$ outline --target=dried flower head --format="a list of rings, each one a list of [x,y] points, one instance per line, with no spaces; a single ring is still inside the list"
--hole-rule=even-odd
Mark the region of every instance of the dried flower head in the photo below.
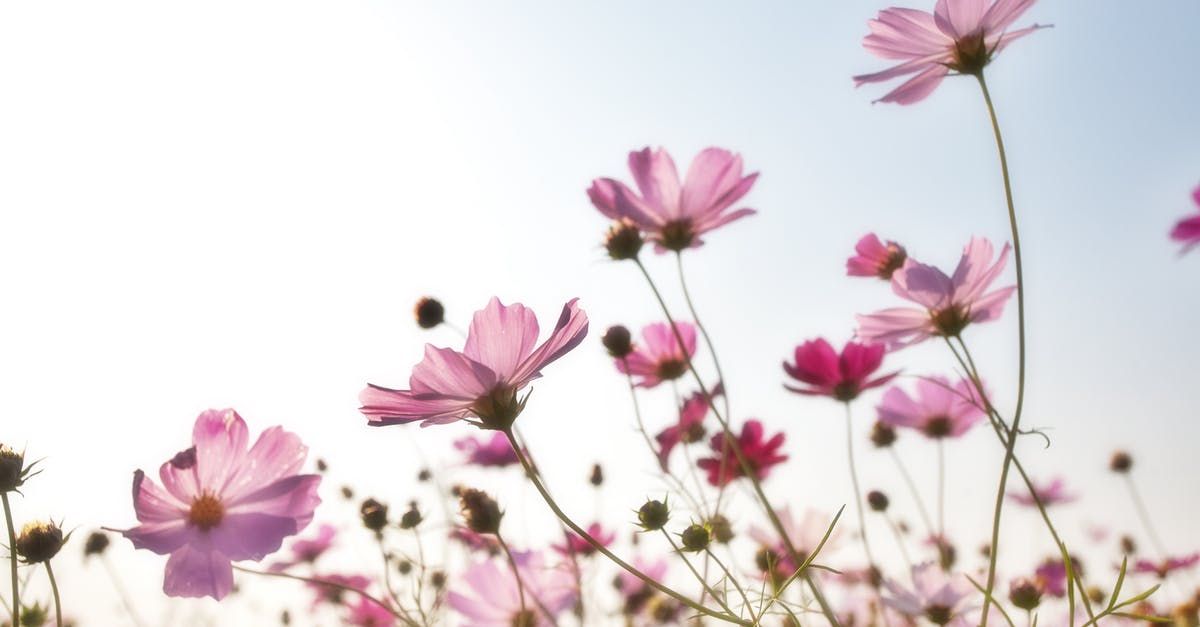
[[[15,547],[16,553],[25,563],[39,563],[48,561],[57,554],[65,542],[63,533],[59,526],[52,522],[39,522],[27,523],[20,534],[16,539]]]
[[[460,491],[460,507],[466,526],[472,531],[483,534],[487,533],[494,534],[498,533],[501,519],[503,514],[499,507],[497,502],[484,492],[473,488],[465,488]]]

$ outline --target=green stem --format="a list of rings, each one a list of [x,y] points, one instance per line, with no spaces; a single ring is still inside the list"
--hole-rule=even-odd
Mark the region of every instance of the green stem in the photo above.
[[[7,526],[11,567],[12,593],[12,619],[13,625],[20,625],[20,610],[18,576],[18,564],[16,550],[16,536],[7,492],[0,492],[0,500],[2,500]]]
[[[760,617],[756,616],[747,595],[742,587],[732,573],[716,555],[712,552],[711,547],[705,551],[725,574],[726,578],[734,587],[742,599],[747,611],[750,615],[752,623],[756,625],[760,624]]]
[[[911,475],[896,452],[894,446],[889,446],[888,450],[899,472],[907,486],[917,506],[919,515],[920,515],[929,535],[933,535],[935,532],[931,519],[924,502]]]
[[[1134,503],[1136,511],[1143,526],[1155,549],[1158,553],[1160,559],[1167,559],[1167,554],[1165,547],[1152,524],[1148,509],[1145,504],[1131,476],[1127,473],[1124,477],[1126,481],[1131,498]]]
[[[945,533],[945,462],[944,439],[940,438],[937,441],[938,485],[938,541],[939,555],[943,570],[948,572],[950,567],[949,560],[945,559],[945,555],[947,539]]]
[[[50,560],[46,560],[44,563],[51,588],[55,609],[56,627],[63,627],[64,624],[62,616],[60,596],[55,576],[54,575]]]
[[[847,450],[850,473],[854,494],[857,514],[862,542],[872,574],[872,580],[879,571],[870,546],[865,520],[864,510],[862,504],[863,500],[856,467],[853,442],[852,416],[849,402],[844,403],[846,418]]]
[[[987,627],[988,611],[995,582],[998,548],[999,531],[1009,468],[1014,460],[1014,448],[1022,414],[1025,386],[1026,364],[1026,333],[1024,289],[1022,255],[1011,183],[1003,141],[995,110],[985,79],[981,70],[976,74],[988,111],[998,151],[1012,236],[1017,285],[1018,329],[1019,352],[1018,357],[1018,386],[1017,399],[1013,418],[1008,434],[1008,439],[998,487],[993,523],[992,544],[989,560],[985,599],[980,627]]]
[[[517,564],[507,543],[497,531],[496,536],[497,540],[505,554],[517,584],[520,602],[521,613],[524,617],[527,611],[524,585],[521,578]],[[547,613],[547,618],[553,622],[553,616]]]
[[[702,599],[705,594],[710,594],[720,607],[728,614],[733,615],[733,611],[724,600],[724,597],[711,588],[706,577],[699,572],[687,557],[683,550],[677,545],[665,528],[661,528],[660,530],[674,551],[681,559],[702,587]]]
[[[412,619],[405,613],[392,608],[388,603],[375,597],[364,591],[350,586],[322,579],[305,577],[282,572],[259,571],[239,566],[233,565],[234,570],[245,573],[268,577],[274,577],[288,579],[332,588],[347,592],[352,592],[376,604],[385,609],[395,617],[411,627],[420,627],[418,623]]]

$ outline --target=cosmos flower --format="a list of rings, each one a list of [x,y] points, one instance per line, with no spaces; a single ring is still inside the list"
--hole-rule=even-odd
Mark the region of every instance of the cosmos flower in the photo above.
[[[1037,25],[1011,31],[1007,30],[1036,0],[995,0],[989,4],[988,0],[938,0],[933,13],[904,8],[890,8],[881,11],[877,18],[867,22],[871,32],[863,40],[864,48],[878,57],[903,61],[885,71],[853,77],[856,85],[885,81],[902,76],[916,75],[877,101],[909,105],[926,98],[951,71],[966,75],[979,75],[992,58],[1012,41],[1042,27]]]
[[[782,527],[801,560],[806,560],[820,544],[834,517],[814,509],[808,509],[797,519],[793,514],[789,505],[777,509],[777,515]],[[777,574],[785,578],[791,576],[800,565],[792,560],[786,544],[773,528],[765,529],[752,524],[749,529],[749,536],[758,543],[760,547],[771,552],[767,556],[770,561],[775,563]],[[841,527],[835,527],[822,549],[822,556],[837,549],[843,534]]]
[[[521,591],[511,569],[507,564],[501,565],[494,560],[478,562],[469,567],[463,578],[462,585],[451,589],[447,596],[449,605],[466,619],[462,627],[546,627],[554,623],[554,618],[575,604],[580,592],[574,588],[573,578],[547,568],[540,553],[530,552],[514,552],[513,556],[521,577],[525,598],[523,610]],[[552,615],[547,617],[544,612],[548,612]]]
[[[636,345],[635,350],[624,359],[614,360],[618,371],[638,378],[636,385],[640,387],[651,388],[665,381],[679,378],[688,372],[688,363],[696,351],[696,327],[690,323],[678,321],[674,324],[678,330],[680,338],[676,336],[669,323],[653,323],[642,328],[643,343]],[[683,345],[681,350],[680,339]]]
[[[750,190],[758,175],[742,176],[742,161],[741,156],[719,148],[707,148],[695,157],[682,184],[671,156],[663,148],[653,151],[649,147],[629,154],[629,165],[638,189],[636,193],[623,183],[609,178],[595,179],[587,192],[592,203],[604,215],[614,220],[631,222],[648,234],[655,243],[657,252],[678,251],[702,245],[701,235],[735,220],[756,213],[750,208],[726,211]]]
[[[884,395],[882,402],[878,407],[878,417],[880,421],[892,426],[913,428],[932,438],[960,437],[976,424],[984,419],[985,414],[973,384],[963,378],[953,385],[944,377],[935,376],[917,381],[915,399],[899,387],[892,387]]]
[[[396,390],[370,385],[360,394],[361,410],[372,426],[400,424],[421,420],[423,426],[465,420],[482,428],[501,430],[508,429],[524,407],[524,400],[517,397],[519,391],[541,375],[541,369],[566,354],[582,341],[588,330],[588,319],[574,298],[565,304],[555,327],[545,342],[534,348],[540,331],[535,314],[521,303],[505,306],[494,296],[485,308],[475,313],[462,352],[426,345],[425,358],[412,369],[409,390]]]
[[[1172,571],[1191,568],[1200,562],[1200,553],[1194,553],[1190,555],[1181,557],[1169,557],[1160,562],[1155,562],[1148,560],[1139,560],[1134,563],[1134,572],[1146,574],[1153,574],[1161,579],[1165,579]]]
[[[972,600],[977,592],[969,581],[962,575],[944,573],[938,565],[930,562],[912,568],[912,588],[908,589],[891,580],[884,582],[886,593],[883,597],[884,604],[913,619],[924,618],[937,625],[946,625],[963,617],[972,607]]]
[[[857,254],[847,260],[847,275],[854,276],[875,277],[886,280],[890,280],[894,272],[902,267],[907,257],[906,250],[895,242],[889,241],[885,244],[873,233],[868,233],[857,242],[855,249]]]
[[[1066,565],[1062,558],[1051,558],[1045,560],[1036,568],[1033,580],[1040,590],[1055,597],[1061,598],[1066,596],[1067,592],[1068,575]],[[1072,570],[1078,570],[1080,566],[1077,560],[1072,561]]]
[[[324,585],[319,582],[328,582],[356,590],[367,591],[371,584],[371,580],[367,576],[335,574],[318,574],[310,581],[305,583],[314,594],[312,606],[314,610],[323,603],[335,606],[347,605],[346,595],[350,593],[339,587]]]
[[[348,606],[348,612],[346,618],[346,624],[358,627],[391,627],[397,624],[397,618],[390,609],[370,599],[361,596],[353,604]]]
[[[332,546],[337,530],[332,524],[322,524],[319,528],[316,537],[311,539],[298,539],[289,544],[293,556],[289,559],[275,563],[270,566],[269,570],[273,572],[280,572],[297,565],[304,564],[312,564]]]
[[[519,464],[519,458],[506,436],[498,432],[483,438],[467,437],[456,440],[453,444],[454,448],[466,455],[465,463],[483,467],[502,467]]]
[[[794,364],[783,363],[784,371],[795,380],[805,383],[809,387],[795,387],[785,384],[787,390],[806,395],[823,395],[848,403],[865,390],[884,385],[898,374],[893,373],[873,379],[868,379],[881,365],[887,348],[880,344],[862,344],[848,341],[839,355],[825,339],[819,338],[797,346],[794,351]]]
[[[638,577],[623,569],[619,573],[613,583],[623,599],[623,611],[628,616],[636,615],[646,608],[650,599],[656,594],[655,590]],[[632,561],[635,568],[655,581],[664,581],[668,567],[666,560],[659,558],[652,562],[645,559],[640,556],[635,556]]]
[[[1039,485],[1036,481],[1032,483],[1038,498],[1045,507],[1073,502],[1078,497],[1066,491],[1064,481],[1060,478],[1056,478],[1048,483]],[[1037,505],[1033,496],[1024,491],[1009,493],[1009,499],[1024,506],[1033,507]]]
[[[1183,243],[1183,248],[1180,254],[1185,253],[1200,244],[1200,215],[1195,215],[1182,219],[1177,223],[1171,232],[1170,237],[1175,240]],[[1192,197],[1199,210],[1200,208],[1200,185],[1193,192]]]
[[[736,442],[759,481],[765,479],[772,467],[787,460],[788,456],[779,452],[785,440],[785,434],[781,432],[764,441],[764,430],[761,422],[751,418],[743,426],[741,434],[737,438]],[[718,433],[711,438],[710,445],[717,457],[698,459],[697,466],[707,472],[707,480],[712,486],[719,487],[745,475],[734,450],[727,442],[724,433]]]
[[[655,438],[659,445],[658,459],[662,470],[667,473],[669,456],[674,447],[681,443],[689,444],[700,441],[705,435],[703,423],[710,405],[710,400],[701,392],[697,391],[687,398],[679,410],[678,421],[657,434]],[[719,382],[710,392],[713,399],[723,394],[723,385]]]
[[[891,282],[894,293],[921,306],[917,308],[891,308],[869,315],[858,315],[858,338],[869,342],[884,343],[895,349],[911,345],[932,337],[956,337],[970,324],[994,320],[1001,316],[1005,302],[1017,287],[1011,286],[984,293],[999,276],[1004,267],[1009,249],[1007,243],[993,264],[993,245],[982,237],[973,237],[966,247],[953,276],[948,276],[937,268],[916,262],[910,258],[893,276]]]
[[[584,538],[572,532],[567,532],[566,538],[564,542],[552,545],[553,550],[564,556],[589,556],[596,553],[596,549]],[[601,545],[606,547],[610,546],[615,539],[615,533],[605,531],[598,522],[589,525],[585,531]]]
[[[140,470],[134,473],[133,490],[134,506],[140,525],[122,532],[136,547],[170,555],[165,569],[164,592],[170,596],[198,597],[209,596],[219,600],[232,590],[232,561],[259,560],[279,549],[284,538],[296,534],[308,525],[320,500],[317,494],[319,475],[298,475],[308,451],[297,436],[275,426],[263,432],[253,446],[248,447],[249,434],[245,423],[232,409],[206,411],[199,416],[193,429],[193,445],[162,465],[159,475],[164,487],[159,487]]]

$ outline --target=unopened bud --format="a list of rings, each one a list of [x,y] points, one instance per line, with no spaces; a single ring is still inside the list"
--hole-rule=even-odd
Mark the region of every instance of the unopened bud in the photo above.
[[[1015,580],[1010,584],[1009,599],[1012,604],[1021,609],[1029,611],[1035,609],[1040,605],[1042,594],[1042,590],[1035,582],[1025,578],[1020,578]]]
[[[1123,554],[1130,555],[1137,553],[1137,546],[1132,536],[1126,535],[1119,540]]]
[[[52,522],[34,522],[26,525],[16,540],[15,547],[17,555],[26,563],[39,563],[48,561],[56,555],[64,544],[64,537],[61,529]]]
[[[446,583],[446,574],[442,571],[434,571],[430,576],[430,584],[436,589],[440,589],[444,587]]]
[[[681,542],[684,551],[698,552],[707,549],[711,542],[711,535],[709,529],[702,525],[696,524],[692,524],[683,531],[680,535]]]
[[[707,525],[711,531],[713,541],[722,544],[726,544],[730,542],[734,536],[730,521],[723,515],[718,513],[707,521]]]
[[[891,446],[897,439],[896,431],[890,426],[885,423],[877,421],[874,425],[870,435],[871,442],[878,448],[883,448]]]
[[[644,243],[643,235],[635,224],[627,220],[621,220],[614,224],[609,230],[605,238],[605,247],[610,257],[615,260],[623,260],[636,259]]]
[[[415,528],[422,522],[423,518],[421,514],[417,508],[415,503],[413,503],[408,510],[403,513],[399,524],[400,528],[406,530]]]
[[[871,490],[867,495],[867,501],[872,510],[878,512],[884,512],[888,509],[889,503],[888,497],[882,491]]]
[[[640,526],[647,531],[656,531],[661,529],[666,525],[669,520],[669,509],[666,503],[658,500],[648,500],[638,511],[638,518]]]
[[[460,492],[460,507],[466,526],[471,530],[477,533],[482,533],[494,534],[498,533],[501,519],[503,515],[496,501],[482,491],[471,488],[462,488]]]
[[[414,310],[415,318],[418,326],[424,329],[431,329],[443,323],[445,311],[444,306],[437,300],[430,297],[424,297],[418,300]]]
[[[388,525],[388,507],[372,498],[364,500],[360,507],[361,518],[364,525],[367,529],[374,531],[378,533]]]
[[[0,492],[8,492],[16,490],[23,484],[26,473],[24,466],[24,453],[19,453],[5,445],[0,445]]]
[[[1127,473],[1131,470],[1133,461],[1131,456],[1127,452],[1121,451],[1117,451],[1113,453],[1110,462],[1110,468],[1113,472],[1120,473]]]
[[[631,333],[626,327],[619,325],[609,327],[602,337],[601,342],[611,356],[616,359],[623,359],[633,352],[632,339]]]
[[[90,534],[85,542],[84,551],[85,558],[95,555],[102,555],[108,547],[110,543],[108,536],[102,532],[97,531]]]
[[[597,463],[593,465],[589,478],[589,483],[597,488],[602,485],[604,481],[604,475],[600,464]]]
[[[343,498],[347,500],[352,500],[354,497],[354,493],[353,489],[349,486],[341,486],[340,492]]]

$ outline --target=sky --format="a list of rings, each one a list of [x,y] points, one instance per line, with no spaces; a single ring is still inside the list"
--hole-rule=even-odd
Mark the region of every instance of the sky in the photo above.
[[[951,79],[917,106],[871,105],[888,87],[854,88],[850,77],[887,66],[860,48],[866,23],[886,2],[647,3],[224,1],[190,4],[118,0],[7,3],[0,7],[0,279],[0,441],[27,449],[45,468],[16,505],[18,521],[48,515],[84,530],[133,524],[128,484],[134,468],[152,469],[187,444],[192,420],[208,407],[235,407],[256,432],[278,423],[298,433],[336,472],[323,492],[335,521],[353,513],[335,504],[338,481],[401,503],[423,488],[412,483],[418,467],[454,463],[449,441],[472,433],[469,427],[368,429],[355,407],[365,382],[403,388],[426,343],[457,347],[461,339],[445,328],[424,332],[411,323],[411,305],[422,295],[437,295],[460,328],[493,295],[532,306],[547,329],[565,301],[577,296],[592,320],[592,336],[546,372],[520,425],[567,505],[591,517],[594,499],[581,483],[593,461],[607,466],[604,520],[615,527],[657,484],[634,431],[626,389],[597,342],[610,323],[638,327],[661,317],[632,265],[609,262],[598,244],[607,225],[583,193],[596,176],[630,180],[625,155],[644,146],[665,146],[681,167],[707,145],[738,151],[760,178],[744,202],[760,213],[718,231],[683,259],[696,303],[721,355],[736,420],[754,417],[788,433],[789,466],[766,489],[783,502],[832,512],[849,500],[842,417],[836,404],[786,393],[780,364],[802,340],[824,335],[838,344],[852,335],[855,315],[898,304],[884,284],[844,277],[844,263],[858,237],[871,231],[903,243],[914,257],[949,269],[972,234],[1009,240],[996,152],[979,90],[969,79]],[[1036,477],[1063,475],[1082,498],[1059,514],[1073,538],[1093,524],[1139,533],[1122,484],[1104,470],[1111,450],[1128,449],[1159,529],[1173,551],[1195,551],[1200,485],[1192,449],[1200,438],[1195,360],[1200,253],[1181,257],[1166,235],[1175,220],[1195,211],[1189,193],[1200,181],[1198,87],[1183,71],[1200,55],[1200,3],[1189,1],[1046,0],[1018,22],[1054,25],[1013,44],[986,70],[1010,157],[1027,274],[1029,362],[1025,424],[1045,430],[1052,444],[1028,437],[1019,453]],[[985,537],[1001,451],[982,429],[948,449],[950,528],[972,545]],[[1000,322],[971,329],[968,338],[1000,406],[1009,412],[1015,396],[1015,309]],[[115,555],[129,572],[135,595],[155,603],[161,559],[121,545]],[[891,355],[885,365],[911,374],[952,372],[945,352],[932,343]],[[864,483],[901,494],[888,457],[861,452]],[[932,484],[934,449],[910,437],[899,449],[917,476]],[[536,498],[510,478],[495,485],[520,503],[534,530],[550,520]],[[1006,541],[1048,547],[1033,518],[1013,508]],[[94,565],[64,567],[64,587],[100,596]],[[666,256],[647,261],[674,306],[682,308],[673,262]],[[651,424],[663,422],[672,402],[666,391],[645,396]],[[874,415],[875,394],[855,406],[860,445]],[[203,616],[214,604],[186,604]]]

